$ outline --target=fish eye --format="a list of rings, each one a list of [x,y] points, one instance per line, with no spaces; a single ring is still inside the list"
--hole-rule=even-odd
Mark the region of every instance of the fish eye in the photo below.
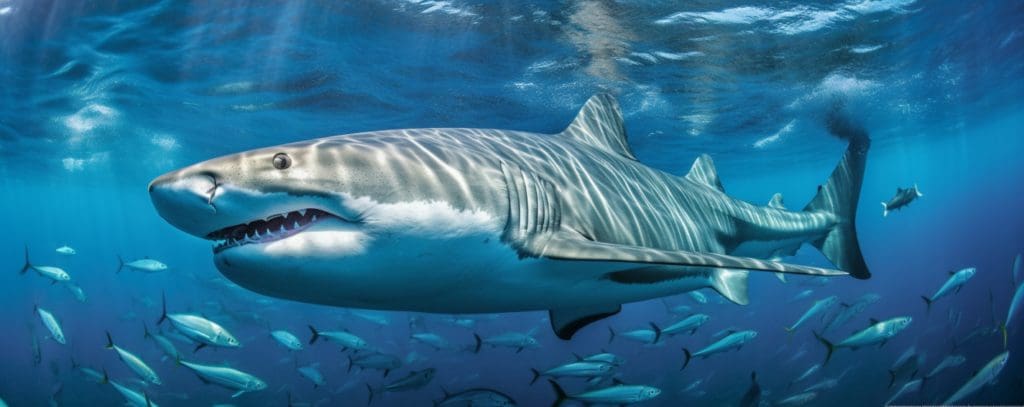
[[[285,153],[278,153],[273,156],[272,163],[275,168],[281,170],[287,169],[291,166],[292,162],[291,158]]]

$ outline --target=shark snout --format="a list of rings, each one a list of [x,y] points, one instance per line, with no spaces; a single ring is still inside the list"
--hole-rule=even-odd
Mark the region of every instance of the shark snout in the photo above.
[[[209,225],[212,218],[216,216],[217,210],[215,201],[219,186],[216,175],[211,173],[191,173],[171,172],[163,175],[153,180],[149,186],[149,193],[152,201],[160,216],[176,227],[188,233],[201,237],[210,232]]]

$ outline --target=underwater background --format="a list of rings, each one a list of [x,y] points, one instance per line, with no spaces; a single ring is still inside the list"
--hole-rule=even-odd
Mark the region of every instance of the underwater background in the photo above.
[[[771,405],[828,380],[805,405],[860,406],[885,404],[909,378],[889,382],[894,362],[913,346],[919,379],[951,354],[966,358],[896,401],[905,404],[934,404],[946,399],[1005,348],[1000,326],[1006,324],[1009,361],[995,380],[963,401],[975,404],[1024,404],[1024,331],[1020,314],[1007,321],[1007,311],[1020,279],[1012,265],[1024,248],[1024,3],[892,0],[828,2],[650,1],[574,1],[542,2],[378,0],[345,2],[188,2],[0,0],[0,213],[5,214],[0,242],[0,398],[10,406],[123,404],[121,393],[81,369],[92,368],[164,405],[302,405],[366,405],[369,391],[418,370],[436,368],[434,379],[419,389],[373,396],[373,405],[424,405],[470,387],[497,390],[524,406],[550,405],[556,397],[545,377],[531,385],[531,368],[543,370],[575,360],[573,354],[611,352],[627,361],[614,372],[622,382],[658,387],[662,393],[645,405],[738,405],[757,371],[763,404]],[[705,304],[686,294],[626,305],[621,313],[583,329],[569,342],[552,334],[545,312],[460,316],[350,310],[269,298],[231,284],[213,267],[210,244],[176,230],[155,213],[145,187],[161,173],[221,155],[316,137],[393,128],[480,127],[556,134],[568,124],[588,97],[597,92],[611,92],[621,103],[631,146],[641,162],[669,173],[684,175],[699,153],[713,156],[728,194],[761,205],[780,192],[790,208],[804,207],[841,157],[845,144],[827,133],[824,117],[838,106],[873,138],[857,218],[861,247],[874,276],[869,280],[790,277],[784,284],[771,273],[751,273],[749,306],[733,305],[707,289]],[[836,341],[876,320],[910,315],[913,324],[882,347],[837,351],[826,365],[794,384],[809,367],[825,362],[825,347],[815,338],[845,306],[836,304],[790,336],[785,330],[817,300],[834,295],[849,305],[868,293],[881,298],[825,336]],[[143,334],[163,331],[187,360],[233,367],[261,378],[268,388],[231,398],[234,391],[203,383]],[[239,349],[198,349],[158,321],[164,293],[171,312],[190,312],[219,322],[242,342]],[[331,343],[309,343],[309,326],[354,332],[380,351],[400,357],[404,365],[390,374],[349,368],[350,353]],[[629,341],[621,332],[671,324],[693,313],[711,317],[693,334],[667,335],[653,345]],[[729,330],[757,330],[759,335],[740,350],[692,360],[682,372],[683,348],[699,350]],[[106,333],[157,371],[163,385],[145,384],[106,346]],[[485,347],[474,354],[474,334],[487,338],[508,332],[531,333],[540,347],[523,350]],[[920,297],[933,294],[953,271],[971,267],[978,272],[959,292],[927,308]],[[19,276],[27,247],[32,263],[66,269],[72,281],[56,283],[32,271]],[[916,184],[924,196],[884,218],[879,203]],[[118,260],[157,259],[169,268],[152,274],[119,268]],[[62,325],[67,344],[55,342],[33,307],[48,309]],[[270,337],[270,330],[287,330],[301,339],[303,350],[290,351]],[[449,342],[440,350],[409,338],[419,332],[435,333]],[[806,247],[789,263],[828,265],[819,253]],[[296,369],[316,363],[326,382],[316,387]],[[558,379],[571,394],[587,388],[583,379]],[[76,254],[57,253],[67,244]]]

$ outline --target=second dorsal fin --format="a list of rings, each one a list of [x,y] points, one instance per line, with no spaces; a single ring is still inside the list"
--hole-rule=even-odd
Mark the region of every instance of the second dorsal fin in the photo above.
[[[694,162],[689,173],[684,177],[693,182],[705,185],[723,192],[724,188],[721,183],[714,165],[713,161],[710,156],[706,154],[701,154]]]

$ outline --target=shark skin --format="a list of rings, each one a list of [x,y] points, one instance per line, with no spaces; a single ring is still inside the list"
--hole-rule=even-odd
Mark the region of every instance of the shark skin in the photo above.
[[[342,307],[446,313],[474,313],[549,310],[556,335],[566,340],[585,325],[617,313],[623,304],[711,287],[735,303],[747,304],[747,270],[830,276],[871,277],[856,240],[855,213],[869,140],[865,132],[840,120],[829,124],[834,133],[850,141],[845,156],[811,203],[802,212],[754,205],[726,195],[709,156],[700,156],[687,176],[674,176],[640,164],[629,149],[619,106],[610,95],[594,95],[566,130],[554,135],[490,129],[420,129],[377,131],[324,138],[249,151],[210,160],[159,176],[148,187],[156,211],[173,226],[197,237],[215,241],[214,264],[227,278],[246,288],[269,296]],[[835,269],[768,261],[796,244],[809,242],[823,252]]]

